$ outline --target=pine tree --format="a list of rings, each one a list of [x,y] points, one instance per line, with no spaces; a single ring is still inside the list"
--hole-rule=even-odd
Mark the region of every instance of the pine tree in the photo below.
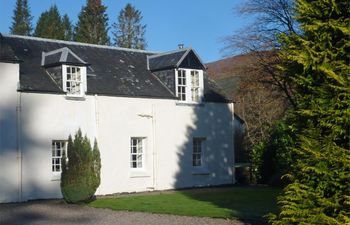
[[[70,135],[68,141],[68,145],[67,149],[68,153],[68,161],[66,155],[63,156],[62,163],[61,186],[61,191],[64,198],[66,202],[70,203],[74,203],[83,202],[91,200],[97,189],[100,184],[100,172],[101,164],[100,155],[97,144],[96,140],[95,140],[93,149],[91,149],[90,141],[87,137],[83,137],[80,128],[75,135],[74,141]]]
[[[12,18],[13,20],[12,25],[10,28],[10,33],[13,34],[20,35],[24,35],[28,36],[32,34],[31,33],[33,29],[31,22],[33,17],[31,16],[30,9],[28,5],[28,1],[26,0],[17,0],[16,2],[16,6],[14,10],[14,15]]]
[[[110,43],[108,33],[108,17],[106,13],[106,7],[102,5],[101,0],[87,0],[87,6],[83,7],[78,17],[78,22],[75,28],[75,40],[81,42],[96,44],[105,45],[109,45]]]
[[[70,41],[73,40],[73,28],[72,23],[69,18],[67,14],[65,14],[62,19],[62,24],[64,32],[64,40]]]
[[[121,10],[118,19],[118,23],[115,23],[112,25],[114,29],[113,33],[115,44],[120,47],[138,49],[145,49],[147,46],[147,44],[144,37],[146,26],[141,24],[142,17],[140,11],[135,9],[131,4],[127,4],[124,9]]]
[[[279,214],[270,217],[272,223],[277,225],[300,224],[350,224],[350,108],[350,99],[349,54],[350,44],[349,40],[350,30],[349,5],[347,0],[340,0],[336,1],[330,0],[297,0],[297,14],[296,18],[300,24],[302,35],[291,34],[281,37],[283,49],[281,53],[284,60],[282,68],[288,75],[292,84],[296,91],[296,96],[297,109],[293,112],[295,124],[297,128],[298,144],[293,148],[297,158],[293,172],[289,175],[294,181],[287,186],[279,200],[282,209]]]
[[[62,19],[60,14],[56,5],[52,5],[49,10],[42,13],[39,18],[35,29],[34,36],[39,37],[54,39],[64,40],[65,36],[64,29],[62,23]]]

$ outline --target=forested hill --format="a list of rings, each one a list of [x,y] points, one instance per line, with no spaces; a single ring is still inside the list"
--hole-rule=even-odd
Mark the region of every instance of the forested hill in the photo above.
[[[207,72],[210,77],[223,89],[225,93],[235,100],[235,93],[239,87],[239,81],[242,76],[248,76],[244,72],[248,66],[252,63],[252,57],[249,55],[239,55],[208,63],[206,65],[208,68]]]

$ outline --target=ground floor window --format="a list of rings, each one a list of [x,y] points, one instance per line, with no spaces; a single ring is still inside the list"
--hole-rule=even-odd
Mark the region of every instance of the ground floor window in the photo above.
[[[61,173],[62,171],[62,157],[64,153],[67,157],[67,141],[57,140],[53,140],[52,143],[52,172],[57,173]]]
[[[131,145],[130,158],[130,167],[134,169],[139,168],[144,168],[144,164],[145,142],[145,138],[136,137],[132,137],[130,147]]]
[[[204,138],[199,138],[195,137],[197,138],[193,138],[193,145],[192,160],[192,164],[194,167],[198,167],[202,166],[203,162],[202,163],[203,155],[203,144],[205,140]]]

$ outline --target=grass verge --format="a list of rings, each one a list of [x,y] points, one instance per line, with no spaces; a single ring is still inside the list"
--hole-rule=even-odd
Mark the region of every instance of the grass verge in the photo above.
[[[123,196],[98,199],[88,204],[97,208],[107,208],[115,210],[140,211],[141,212],[160,213],[177,215],[192,216],[220,218],[241,219],[263,219],[263,216],[270,212],[277,212],[276,198],[282,189],[267,187],[231,187],[229,188],[201,189],[197,190],[191,190],[171,192],[162,192],[155,194],[149,194],[132,196]]]

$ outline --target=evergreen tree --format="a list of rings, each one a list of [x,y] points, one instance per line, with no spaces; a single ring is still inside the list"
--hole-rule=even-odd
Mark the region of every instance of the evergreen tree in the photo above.
[[[106,13],[106,7],[102,5],[101,0],[87,0],[87,6],[83,7],[78,17],[78,22],[75,28],[75,40],[81,42],[96,44],[105,45],[109,45],[110,43],[108,33],[108,17]]]
[[[100,155],[96,140],[95,141],[93,149],[91,149],[90,141],[87,137],[83,137],[80,128],[75,135],[74,140],[69,135],[68,144],[68,161],[65,155],[63,156],[62,163],[61,186],[61,191],[64,198],[66,202],[70,203],[74,203],[88,201],[92,198],[97,189],[100,184],[100,170],[101,166]]]
[[[65,36],[64,29],[62,23],[62,19],[60,14],[56,5],[52,5],[49,10],[42,13],[39,18],[35,29],[34,36],[39,37],[54,39],[64,40]]]
[[[118,23],[115,23],[112,25],[114,29],[113,33],[115,44],[120,47],[138,49],[145,49],[147,46],[147,44],[144,37],[146,26],[141,24],[142,17],[140,11],[135,9],[132,5],[128,3],[125,8],[120,11],[118,18]]]
[[[70,41],[73,40],[73,27],[71,22],[67,14],[65,14],[62,19],[62,24],[64,32],[64,40]]]
[[[28,36],[31,35],[32,30],[33,30],[31,22],[33,17],[31,15],[27,0],[17,0],[16,2],[16,6],[14,10],[14,14],[12,18],[13,20],[12,25],[10,28],[10,33],[13,34],[20,35],[24,35]]]
[[[347,0],[297,0],[297,14],[296,18],[300,24],[302,35],[293,34],[282,36],[282,56],[284,60],[282,68],[288,75],[291,83],[296,91],[296,100],[297,106],[294,112],[294,123],[297,129],[298,144],[293,148],[297,158],[295,162],[293,172],[288,176],[292,178],[292,183],[287,186],[279,200],[282,209],[279,214],[270,217],[272,224],[350,224],[350,129],[350,99],[349,54],[350,44],[349,40],[350,30],[349,5]]]

